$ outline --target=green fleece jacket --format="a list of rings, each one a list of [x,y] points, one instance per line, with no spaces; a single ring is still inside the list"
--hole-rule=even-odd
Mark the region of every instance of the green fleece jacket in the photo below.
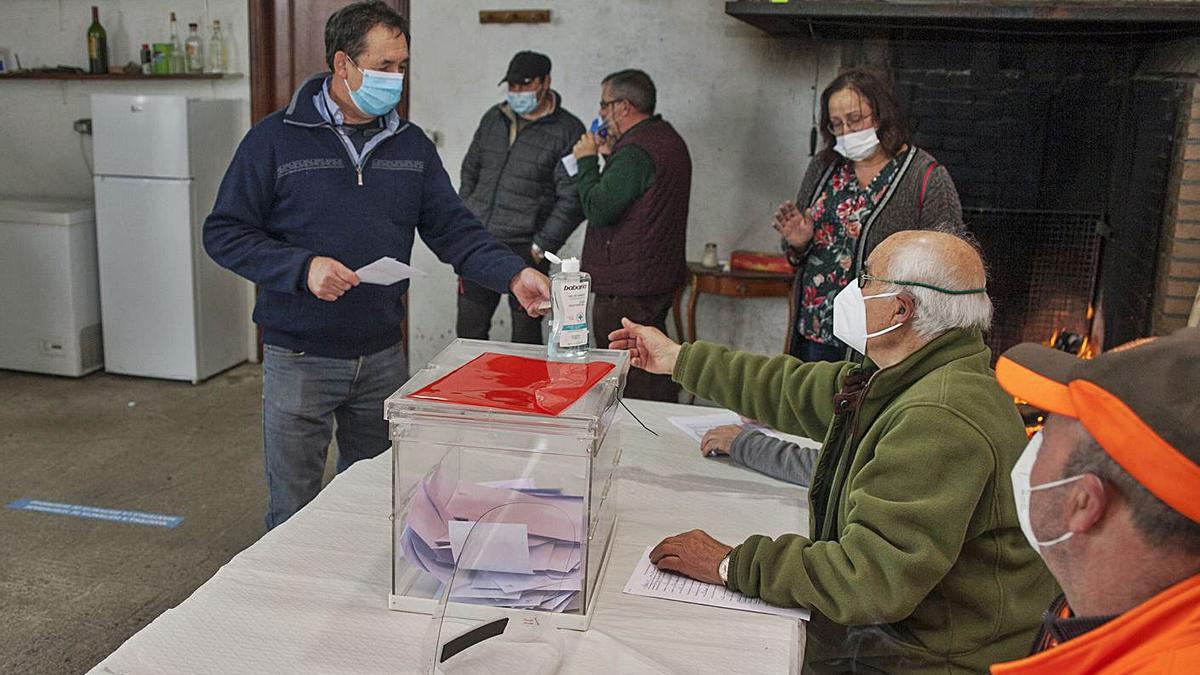
[[[769,357],[735,352],[703,341],[682,347],[673,376],[686,389],[779,430],[824,441],[809,493],[811,538],[792,533],[773,539],[755,534],[732,551],[729,588],[777,605],[809,607],[813,612],[806,649],[806,670],[821,672],[954,673],[985,672],[990,664],[1028,655],[1042,611],[1058,592],[1055,581],[1019,530],[1009,474],[1026,441],[1022,421],[1011,398],[1001,391],[990,368],[990,354],[977,331],[956,330],[938,337],[899,364],[880,371],[868,360],[861,368],[870,377],[858,402],[836,411],[835,400],[847,375],[861,369],[853,363],[805,363],[789,356]]]

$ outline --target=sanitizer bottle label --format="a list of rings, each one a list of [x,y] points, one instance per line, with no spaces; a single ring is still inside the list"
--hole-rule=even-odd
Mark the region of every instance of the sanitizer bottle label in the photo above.
[[[562,311],[561,328],[557,340],[559,348],[568,348],[586,346],[588,342],[587,308],[589,293],[589,283],[565,284],[561,291]]]

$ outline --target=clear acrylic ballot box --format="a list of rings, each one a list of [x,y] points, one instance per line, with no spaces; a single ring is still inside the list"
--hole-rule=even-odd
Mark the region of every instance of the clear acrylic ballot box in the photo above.
[[[550,360],[541,346],[458,339],[453,342],[385,402],[393,449],[393,577],[390,608],[432,615],[442,603],[463,617],[485,618],[518,610],[538,612],[557,627],[586,630],[616,525],[616,471],[621,455],[618,428],[613,424],[630,363],[627,351],[593,350],[576,359]]]

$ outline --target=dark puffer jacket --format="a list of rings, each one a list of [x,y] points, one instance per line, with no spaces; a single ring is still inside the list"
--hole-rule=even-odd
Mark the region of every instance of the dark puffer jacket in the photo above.
[[[506,102],[490,108],[483,116],[462,166],[460,196],[494,236],[505,243],[536,243],[544,250],[557,251],[584,218],[575,179],[568,175],[560,160],[569,153],[585,129],[581,121],[561,106],[561,97],[552,90],[556,108],[550,113],[521,127],[510,144],[511,130],[516,118]]]

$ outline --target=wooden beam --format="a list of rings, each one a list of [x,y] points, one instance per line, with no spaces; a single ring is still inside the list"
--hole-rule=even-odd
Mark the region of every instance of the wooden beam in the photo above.
[[[534,24],[551,22],[551,10],[480,10],[479,15],[480,24]]]

